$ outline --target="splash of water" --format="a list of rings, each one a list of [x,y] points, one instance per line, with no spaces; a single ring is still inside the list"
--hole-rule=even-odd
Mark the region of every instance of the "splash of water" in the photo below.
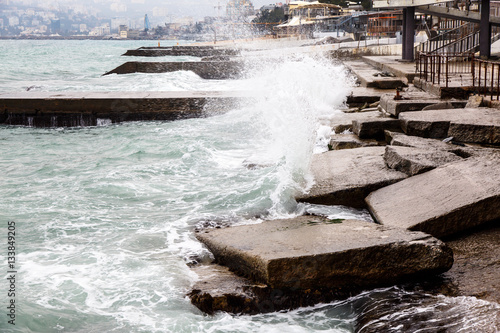
[[[315,58],[305,55],[291,57],[269,58],[268,61],[256,63],[250,59],[247,64],[248,69],[247,78],[240,87],[257,93],[258,97],[253,99],[248,105],[243,106],[243,110],[253,116],[253,128],[266,143],[265,149],[251,159],[254,163],[267,165],[272,163],[278,168],[281,178],[276,189],[271,195],[273,206],[270,211],[272,215],[283,215],[295,208],[294,196],[298,193],[307,191],[314,181],[309,169],[313,152],[319,138],[323,141],[322,145],[326,145],[324,139],[326,130],[322,128],[318,137],[319,121],[320,116],[337,112],[344,103],[353,83],[350,79],[344,67],[324,58]]]

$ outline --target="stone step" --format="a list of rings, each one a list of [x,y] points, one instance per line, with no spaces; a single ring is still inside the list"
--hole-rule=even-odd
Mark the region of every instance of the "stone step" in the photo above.
[[[314,155],[311,164],[311,171],[314,177],[315,182],[307,194],[302,194],[296,197],[298,201],[318,204],[333,205],[343,205],[353,207],[365,207],[364,198],[371,192],[407,178],[407,174],[387,168],[384,161],[385,147],[366,147],[357,149],[341,150],[336,150]]]
[[[500,110],[489,108],[472,108],[470,109],[458,109],[436,110],[417,112],[407,112],[400,115],[401,127],[406,134],[428,138],[442,138],[453,137],[455,141],[461,142],[487,144],[500,144]]]
[[[196,234],[197,239],[204,243],[214,255],[218,263],[229,267],[232,271],[273,288],[293,289],[340,288],[346,289],[393,284],[416,275],[441,273],[449,269],[453,262],[452,251],[442,242],[424,233],[412,232],[399,228],[392,228],[364,221],[354,220],[329,220],[323,217],[309,216],[303,216],[291,219],[268,221],[258,224],[208,230]]]
[[[320,123],[323,125],[332,127],[336,134],[340,134],[345,131],[352,130],[352,125],[353,121],[358,120],[378,120],[384,118],[383,114],[378,111],[371,111],[367,112],[361,112],[353,113],[337,112],[333,113],[327,117],[320,118]]]
[[[406,86],[408,85],[408,80],[403,77],[399,77],[389,72],[385,71],[381,71],[375,68],[363,61],[359,60],[353,60],[351,61],[343,61],[344,65],[352,72],[355,74],[361,86],[366,87],[376,88],[383,89],[394,89]]]
[[[366,199],[367,204],[372,214],[379,223],[388,226],[426,232],[436,237],[442,237],[452,235],[492,220],[500,218],[500,153],[493,153],[487,155],[469,158],[465,160],[450,163],[427,172],[407,179],[400,182],[380,189],[370,194]]]

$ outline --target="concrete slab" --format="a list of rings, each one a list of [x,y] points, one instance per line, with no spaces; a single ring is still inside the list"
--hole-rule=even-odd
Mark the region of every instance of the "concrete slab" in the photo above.
[[[350,149],[362,147],[370,147],[384,145],[386,142],[380,142],[372,139],[366,140],[359,139],[358,135],[350,134],[336,134],[331,136],[330,145],[331,149],[333,150]]]
[[[248,279],[241,277],[230,271],[227,267],[215,264],[195,266],[191,269],[200,277],[188,295],[192,303],[203,312],[210,314],[220,311],[236,314],[253,314],[273,312],[307,306],[312,306],[319,303],[326,303],[350,297],[355,290],[345,290],[337,288],[321,288],[284,290],[270,287],[264,284],[255,283]]]
[[[431,138],[440,138],[453,137],[455,141],[474,143],[500,144],[500,110],[489,108],[476,108],[472,109],[460,109],[434,110],[419,112],[408,112],[400,115],[401,127],[406,134]]]
[[[486,156],[474,157],[461,161],[451,163],[378,190],[370,194],[366,199],[367,204],[372,214],[378,222],[384,225],[426,232],[436,237],[452,235],[492,220],[500,218],[500,154],[492,154]]]
[[[339,112],[331,113],[330,115],[322,117],[319,120],[322,125],[332,127],[336,134],[339,134],[347,130],[352,130],[352,122],[356,120],[378,120],[384,118],[383,114],[378,111],[372,111],[368,112],[363,112],[351,113]]]
[[[378,69],[382,71],[387,71],[392,73],[399,77],[406,77],[409,83],[411,83],[417,74],[415,64],[414,62],[404,62],[400,61],[402,56],[362,56],[361,59],[367,63]]]
[[[359,220],[333,220],[312,216],[303,216],[291,219],[267,221],[260,224],[241,226],[222,229],[214,229],[197,234],[196,237],[210,249],[219,263],[228,266],[231,270],[274,288],[295,289],[305,289],[322,287],[331,288],[347,288],[391,284],[415,275],[440,273],[449,269],[453,262],[452,251],[442,242],[421,232],[409,232],[400,228],[392,228]]]
[[[445,164],[461,160],[463,158],[449,151],[406,147],[400,146],[387,146],[384,156],[384,161],[389,168],[403,172],[409,176],[413,176],[417,174],[423,173]]]
[[[382,117],[378,119],[358,120],[352,120],[353,127],[352,132],[362,139],[384,139],[384,130],[397,131],[401,131],[400,120],[389,117]]]
[[[381,71],[373,67],[365,62],[361,60],[353,60],[349,61],[343,61],[344,65],[352,72],[355,74],[361,86],[366,87],[370,87],[382,89],[395,89],[400,87],[404,87],[408,85],[408,80],[404,77],[399,77],[391,73],[385,71]]]
[[[127,62],[110,71],[103,75],[118,74],[143,73],[160,73],[180,71],[191,71],[198,75],[204,79],[234,79],[239,77],[244,69],[244,63],[237,61],[200,61],[196,62]]]
[[[386,167],[383,157],[385,151],[385,147],[365,147],[348,150],[341,150],[331,151],[320,154],[314,155],[311,164],[311,169],[315,183],[311,188],[307,194],[299,195],[296,199],[299,201],[319,204],[332,205],[343,205],[353,207],[365,207],[364,198],[371,192],[383,187],[405,179],[407,175],[401,172],[390,169]]]
[[[12,93],[0,93],[0,123],[6,124],[42,127],[77,126],[95,126],[98,119],[108,119],[114,122],[146,120],[171,120],[205,116],[208,109],[222,112],[235,105],[242,98],[251,97],[251,93],[233,92],[189,92],[184,92],[34,92]]]

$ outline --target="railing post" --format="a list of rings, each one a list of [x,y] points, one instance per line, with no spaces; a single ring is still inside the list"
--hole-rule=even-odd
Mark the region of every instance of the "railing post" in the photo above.
[[[492,61],[491,66],[492,64],[491,75],[491,90],[490,97],[492,101],[493,99],[493,89],[494,81],[493,83],[494,77],[494,64]]]
[[[445,60],[446,58],[445,71],[446,71],[445,75],[446,81],[446,87],[448,87],[448,77],[449,63],[449,59],[447,54]]]

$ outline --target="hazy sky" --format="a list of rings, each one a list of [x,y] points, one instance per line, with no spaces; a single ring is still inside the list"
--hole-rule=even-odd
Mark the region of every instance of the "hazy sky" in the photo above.
[[[193,16],[197,18],[202,18],[205,16],[213,16],[217,15],[217,6],[221,5],[220,12],[222,15],[225,11],[225,7],[228,0],[9,0],[13,5],[18,4],[34,6],[41,6],[47,8],[51,6],[55,7],[69,5],[73,7],[97,9],[103,16],[108,16],[143,17],[147,12],[149,16],[162,16],[171,17]],[[274,3],[280,1],[264,0],[253,0],[254,7],[257,9],[264,5]],[[0,6],[4,3],[8,0],[0,0]]]

